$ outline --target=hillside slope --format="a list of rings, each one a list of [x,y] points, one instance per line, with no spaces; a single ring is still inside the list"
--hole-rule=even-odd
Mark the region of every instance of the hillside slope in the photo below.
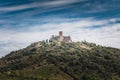
[[[120,50],[115,48],[105,47],[94,44],[93,43],[83,42],[64,43],[58,44],[54,42],[52,42],[48,43],[44,41],[40,41],[32,44],[29,46],[23,49],[16,51],[14,51],[4,57],[0,59],[0,80],[120,80]]]

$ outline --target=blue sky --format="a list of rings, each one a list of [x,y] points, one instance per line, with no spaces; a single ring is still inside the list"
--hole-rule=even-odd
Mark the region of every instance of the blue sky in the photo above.
[[[78,41],[85,40],[89,42],[93,42],[104,46],[108,46],[113,47],[120,48],[120,4],[120,0],[0,0],[0,56],[3,56],[9,53],[10,51],[20,49],[25,47],[31,43],[45,39],[49,38],[52,34],[56,34],[57,35],[60,30],[64,31],[65,36],[66,35],[70,35],[74,41]]]

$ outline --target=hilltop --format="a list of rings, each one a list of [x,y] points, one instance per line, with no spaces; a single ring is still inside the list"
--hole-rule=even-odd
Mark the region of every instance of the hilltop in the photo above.
[[[4,57],[0,59],[0,80],[120,80],[120,50],[115,48],[107,47],[100,46],[93,43],[89,43],[85,41],[83,42],[75,42],[69,43],[61,42],[61,45],[57,45],[59,44],[55,42],[39,41],[39,42],[34,43],[23,49],[17,50],[19,51],[14,51]]]

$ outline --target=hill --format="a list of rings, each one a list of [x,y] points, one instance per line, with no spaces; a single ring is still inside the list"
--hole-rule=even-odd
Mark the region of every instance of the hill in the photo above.
[[[47,41],[42,41],[31,44],[30,46],[29,46],[23,49],[16,51],[14,51],[4,57],[0,59],[0,80],[120,80],[120,49],[113,48],[109,47],[105,47],[91,43],[85,42],[87,41],[82,42],[78,42],[66,43],[62,42],[61,44],[55,43],[57,42],[52,42],[48,43]]]

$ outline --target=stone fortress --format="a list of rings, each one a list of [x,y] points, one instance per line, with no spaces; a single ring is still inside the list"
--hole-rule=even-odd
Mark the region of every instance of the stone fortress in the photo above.
[[[58,36],[52,35],[52,37],[48,40],[49,39],[43,41],[46,42],[48,43],[46,44],[53,44],[50,42],[56,42],[60,47],[61,43],[61,42],[68,43],[72,43],[72,40],[70,36],[65,36],[63,35],[63,31],[59,31],[59,35]],[[40,42],[33,43],[29,46],[32,47],[36,47],[37,48],[42,46],[41,43],[42,41],[38,41]]]
[[[52,35],[52,38],[51,36],[50,41],[55,41],[60,42],[71,43],[72,41],[72,40],[70,36],[65,36],[63,35],[63,31],[59,31],[59,36]]]

